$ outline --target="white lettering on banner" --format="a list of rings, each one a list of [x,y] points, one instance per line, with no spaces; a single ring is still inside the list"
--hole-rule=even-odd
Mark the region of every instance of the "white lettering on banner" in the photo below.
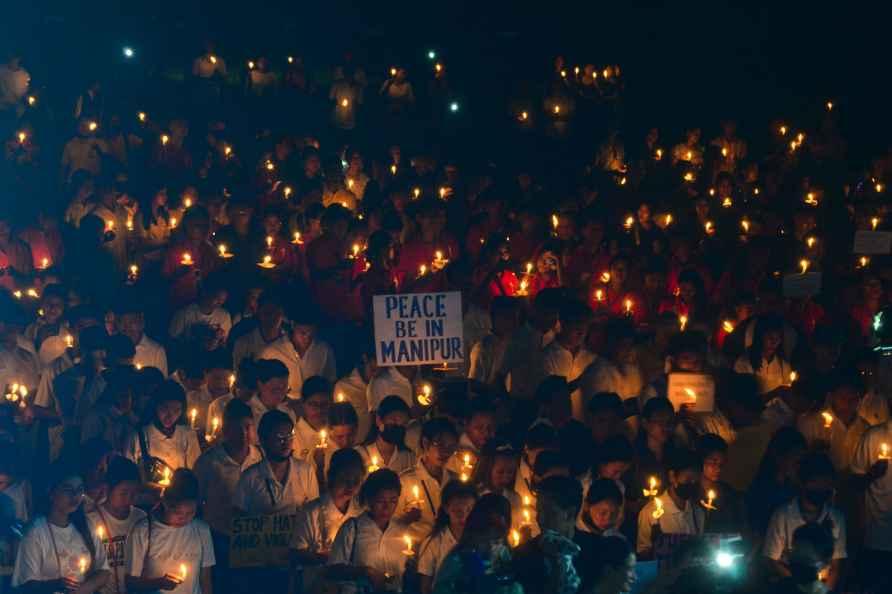
[[[463,361],[464,357],[461,292],[434,293],[374,296],[373,303],[377,363],[381,366],[435,364]]]

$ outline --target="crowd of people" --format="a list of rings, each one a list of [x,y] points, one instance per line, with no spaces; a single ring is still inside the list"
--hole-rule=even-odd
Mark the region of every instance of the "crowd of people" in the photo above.
[[[850,157],[833,102],[820,100],[811,126],[778,120],[744,140],[730,119],[707,142],[698,126],[671,140],[656,126],[634,142],[622,111],[621,67],[572,66],[559,57],[541,94],[510,116],[517,151],[497,162],[447,138],[444,114],[461,110],[433,51],[426,86],[395,65],[379,87],[352,55],[326,79],[314,79],[300,57],[256,58],[237,68],[209,46],[181,82],[182,111],[161,119],[150,105],[114,96],[92,81],[68,108],[49,113],[18,56],[0,67],[0,133],[5,138],[0,233],[0,589],[30,593],[155,592],[617,594],[621,592],[889,592],[892,554],[892,473],[888,472],[890,372],[888,199],[892,153],[861,163]],[[458,365],[379,366],[372,310],[375,295],[461,292],[464,361]],[[582,141],[575,161],[551,168],[536,151]]]

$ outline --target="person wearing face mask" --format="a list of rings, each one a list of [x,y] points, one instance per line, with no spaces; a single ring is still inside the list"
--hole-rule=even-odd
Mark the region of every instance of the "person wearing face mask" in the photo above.
[[[833,552],[826,580],[828,589],[833,590],[840,579],[846,557],[846,523],[842,513],[829,503],[835,493],[833,488],[835,475],[830,458],[824,452],[814,452],[803,457],[800,463],[798,476],[800,488],[799,495],[787,504],[777,509],[770,519],[763,546],[763,555],[770,561],[770,565],[775,574],[780,577],[787,577],[791,575],[790,560],[795,530],[808,523],[822,524],[831,530],[833,537]]]
[[[333,452],[327,474],[326,487],[321,497],[309,502],[298,512],[289,544],[291,561],[292,581],[301,579],[304,587],[294,590],[300,592],[315,592],[320,580],[324,579],[323,567],[326,563],[339,530],[348,519],[359,516],[363,511],[355,500],[365,475],[365,466],[359,453],[352,449],[343,448]]]
[[[370,435],[370,441],[356,448],[362,456],[366,466],[377,466],[381,468],[388,468],[399,474],[410,469],[415,466],[415,453],[408,449],[404,443],[410,412],[409,407],[400,396],[388,396],[381,401],[375,414],[375,424]]]
[[[700,477],[702,465],[700,458],[688,450],[679,449],[674,451],[667,461],[668,489],[651,499],[639,512],[636,550],[639,556],[652,559],[657,539],[682,535],[703,535],[706,517],[703,508],[697,505],[695,500],[700,490]]]
[[[420,583],[421,594],[430,594],[439,569],[446,556],[461,539],[469,516],[477,500],[477,491],[472,485],[458,481],[452,481],[443,489],[442,502],[432,533],[419,547],[418,571]]]
[[[199,501],[199,484],[193,473],[186,469],[178,469],[173,475],[170,486],[166,490],[157,509],[145,519],[134,526],[128,544],[127,555],[127,591],[137,593],[143,592],[155,594],[163,590],[178,594],[212,594],[211,569],[216,563],[215,554],[209,527],[201,520],[196,518]]]
[[[420,455],[414,468],[406,471],[400,475],[402,489],[399,510],[402,520],[410,524],[410,533],[413,538],[420,540],[429,534],[435,523],[436,514],[440,507],[442,490],[449,481],[458,479],[457,475],[445,467],[457,448],[458,434],[450,421],[444,418],[435,418],[425,422],[422,430]]]

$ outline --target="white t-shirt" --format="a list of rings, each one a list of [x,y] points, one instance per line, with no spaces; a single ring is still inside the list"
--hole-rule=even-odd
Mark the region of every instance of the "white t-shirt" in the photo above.
[[[201,496],[203,503],[203,518],[215,532],[228,535],[231,529],[233,499],[241,474],[248,468],[263,460],[259,449],[252,445],[245,460],[240,464],[229,456],[221,442],[205,451],[195,463],[194,472],[199,483]]]
[[[133,527],[129,542],[127,558],[127,574],[134,577],[159,578],[167,574],[181,576],[181,565],[185,564],[187,570],[185,580],[170,592],[174,594],[201,594],[200,573],[203,568],[212,567],[216,562],[210,531],[206,523],[197,519],[182,527],[172,527],[152,518],[149,532],[149,521],[140,522]]]
[[[408,527],[403,523],[395,519],[391,520],[383,533],[367,513],[358,517],[345,522],[336,535],[328,561],[328,565],[346,565],[354,567],[369,567],[394,577],[389,581],[387,591],[401,592],[403,574],[407,557],[402,551],[406,549],[404,538]],[[341,590],[343,594],[358,592],[355,583],[343,583]]]
[[[145,367],[153,367],[158,369],[166,378],[168,374],[167,358],[165,348],[158,343],[145,335],[143,335],[139,342],[135,347],[134,365]]]
[[[509,341],[500,339],[492,334],[488,334],[470,349],[470,368],[467,377],[485,384],[495,384],[504,366],[504,360]]]
[[[175,339],[179,338],[184,335],[188,336],[191,327],[198,324],[207,324],[212,328],[222,330],[224,341],[232,327],[231,317],[228,311],[222,308],[216,308],[208,314],[203,313],[197,304],[193,303],[183,308],[176,312],[170,324],[169,331],[170,336]]]
[[[393,367],[389,367],[382,373],[380,373],[373,378],[369,386],[368,399],[368,407],[370,412],[376,410],[382,400],[389,396],[399,396],[411,408],[414,403],[412,383],[409,380]]]
[[[763,358],[762,365],[758,371],[754,371],[748,355],[741,355],[734,364],[734,371],[738,373],[754,375],[758,385],[759,393],[764,394],[772,391],[779,387],[790,384],[790,376],[792,369],[787,361],[781,358],[780,355],[775,355],[770,363]]]
[[[834,467],[839,472],[847,471],[851,464],[856,450],[861,441],[862,437],[869,427],[868,423],[860,416],[856,416],[853,422],[847,426],[837,418],[833,419],[829,428],[825,428],[825,422],[821,412],[811,412],[800,417],[796,426],[798,430],[805,438],[809,445],[813,446],[817,442],[821,441],[828,442],[830,447],[829,454]]]
[[[768,525],[763,544],[763,556],[776,561],[782,560],[786,562],[792,548],[793,532],[806,523],[801,514],[798,496],[790,502],[779,508],[773,513]],[[841,559],[846,558],[846,527],[844,517],[840,511],[829,505],[825,505],[816,523],[822,524],[829,519],[832,525],[832,531],[834,542],[833,559]]]
[[[892,469],[887,469],[885,475],[870,484],[865,494],[866,511],[867,513],[865,547],[872,549],[892,552]],[[892,448],[892,421],[887,421],[883,424],[871,428],[864,434],[852,460],[851,471],[856,474],[865,474],[880,458],[882,443]],[[892,452],[886,455],[892,456]]]
[[[81,579],[79,563],[82,558],[88,559],[87,573],[109,569],[104,547],[99,543],[95,533],[95,527],[88,522],[88,526],[96,553],[93,559],[81,535],[71,522],[66,528],[50,525],[44,516],[36,519],[21,541],[12,578],[12,587],[19,587],[30,581],[47,581],[68,577]]]
[[[314,468],[306,462],[290,456],[288,472],[284,483],[279,483],[266,460],[256,463],[243,472],[237,485],[233,499],[233,506],[249,515],[262,515],[276,513],[293,513],[308,501],[319,497],[319,488]]]
[[[429,535],[433,528],[441,503],[441,493],[444,486],[451,480],[458,480],[456,474],[444,468],[442,480],[438,481],[431,476],[421,460],[418,460],[414,468],[400,474],[401,488],[400,499],[396,514],[402,514],[413,507],[420,507],[421,517],[417,522],[413,522],[409,528],[410,535],[418,542]],[[415,497],[413,487],[417,487],[419,501],[413,501]]]
[[[173,470],[183,467],[191,469],[201,452],[197,436],[194,430],[184,425],[177,425],[172,436],[168,438],[163,434],[152,423],[143,427],[149,456],[157,457]],[[134,433],[130,441],[127,457],[139,465],[142,460],[142,452],[138,433]]]
[[[687,502],[684,511],[678,508],[668,493],[663,493],[659,497],[663,505],[664,513],[657,521],[663,534],[699,535],[703,534],[705,523],[705,510],[692,500]],[[652,515],[656,507],[654,499],[650,499],[639,513],[638,520],[637,553],[649,550],[653,547],[652,536],[652,526],[654,522]]]
[[[247,402],[252,411],[254,418],[255,426],[259,426],[263,415],[272,410],[277,410],[282,412],[289,416],[289,417],[296,426],[298,418],[297,417],[293,409],[285,402],[280,403],[275,409],[270,409],[260,400],[259,395],[255,395]]]
[[[515,330],[506,349],[503,361],[502,373],[510,376],[509,381],[509,390],[512,397],[527,400],[532,400],[536,389],[545,377],[544,362],[544,348],[550,344],[553,339],[553,333],[542,333],[528,324],[524,324]]]
[[[233,369],[238,369],[244,359],[254,359],[272,342],[267,342],[263,337],[259,328],[255,328],[254,330],[236,339],[233,345]]]
[[[105,549],[108,562],[112,574],[106,584],[101,590],[102,594],[118,594],[126,592],[126,574],[128,543],[134,525],[146,518],[146,513],[138,508],[132,507],[129,516],[124,520],[118,520],[103,505],[99,505],[96,511],[87,515],[98,536],[99,527],[102,527],[103,537],[101,541]]]
[[[387,468],[399,474],[409,470],[414,467],[416,459],[415,453],[408,449],[404,449],[396,448],[389,459],[385,459],[379,450],[375,442],[370,444],[357,446],[355,449],[360,453],[367,468],[371,464],[373,457],[377,459],[377,465],[380,468]]]
[[[300,397],[303,383],[306,379],[312,376],[321,376],[333,383],[337,380],[334,353],[328,344],[318,339],[314,339],[303,356],[299,354],[288,336],[284,336],[266,346],[260,353],[257,359],[269,359],[278,360],[285,364],[289,372],[289,397],[295,399]]]
[[[310,462],[313,458],[316,448],[321,442],[320,430],[328,427],[324,427],[319,430],[314,430],[304,418],[300,418],[297,422],[294,429],[295,436],[293,444],[293,449],[294,455],[300,459]]]
[[[369,413],[368,398],[369,385],[364,380],[358,369],[354,368],[350,375],[342,378],[335,384],[334,389],[335,400],[337,401],[340,395],[344,395],[344,401],[349,402],[353,407],[357,415],[358,422],[357,431],[357,436],[360,441],[364,441],[368,434],[372,420]]]
[[[351,500],[345,513],[341,512],[335,505],[327,491],[323,496],[310,501],[297,512],[295,525],[290,542],[291,549],[315,552],[324,552],[330,550],[337,534],[344,522],[353,517],[357,517],[362,513],[362,509],[355,501]]]
[[[419,549],[418,566],[418,574],[431,577],[435,582],[438,570],[441,566],[443,561],[448,554],[457,543],[457,542],[451,530],[448,526],[442,530],[426,539],[421,545]]]

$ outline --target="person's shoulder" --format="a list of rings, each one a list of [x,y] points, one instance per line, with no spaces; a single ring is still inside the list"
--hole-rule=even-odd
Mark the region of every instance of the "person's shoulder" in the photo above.
[[[403,471],[399,473],[399,477],[401,481],[413,479],[417,477],[417,468],[413,467]]]
[[[263,472],[263,468],[264,460],[261,460],[256,463],[250,466],[244,470],[241,474],[239,482],[246,482],[254,480]]]
[[[325,504],[325,500],[321,497],[318,497],[311,500],[306,503],[298,510],[297,514],[303,514],[309,516],[317,512],[323,508]]]

